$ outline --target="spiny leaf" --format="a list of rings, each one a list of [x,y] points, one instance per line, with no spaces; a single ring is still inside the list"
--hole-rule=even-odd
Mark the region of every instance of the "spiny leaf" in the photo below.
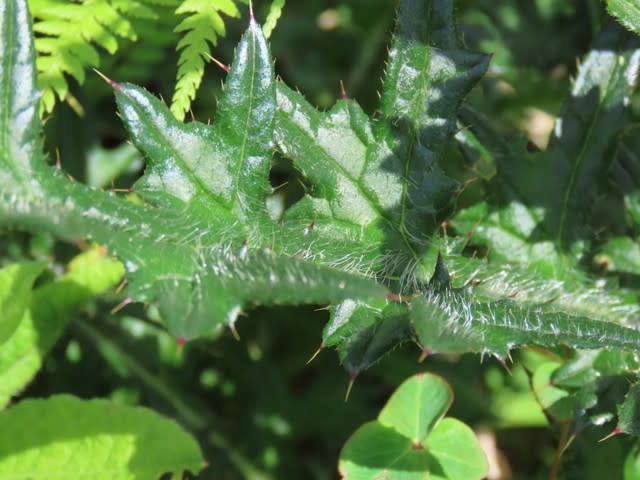
[[[332,317],[323,337],[323,347],[336,344],[341,361],[353,379],[361,372],[377,361],[382,356],[400,344],[411,339],[413,335],[408,315],[405,307],[401,304],[391,303],[380,309],[371,308],[371,303],[358,306],[352,311],[348,300],[339,305]],[[344,326],[332,332],[337,322],[344,322]],[[331,336],[326,335],[331,331]]]
[[[640,313],[640,308],[634,298],[633,292],[622,288],[608,288],[598,285],[577,270],[565,270],[563,280],[556,279],[526,265],[492,262],[485,260],[464,257],[458,254],[451,253],[444,256],[447,266],[447,272],[452,288],[464,288],[475,297],[481,300],[497,300],[509,298],[515,302],[526,305],[538,305],[553,304],[554,309],[572,315],[579,315],[598,320],[609,321],[628,326],[633,326],[637,317]]]
[[[341,300],[346,297],[363,295],[383,296],[385,290],[366,278],[350,276],[336,270],[293,258],[280,257],[269,251],[247,253],[245,258],[228,253],[223,258],[209,257],[207,261],[212,265],[211,271],[198,274],[193,278],[182,279],[178,277],[158,281],[160,311],[171,331],[183,332],[182,336],[190,339],[193,331],[196,335],[202,329],[199,325],[207,318],[224,320],[232,327],[243,305],[267,304],[273,302],[280,304],[315,303],[327,303]],[[210,295],[215,291],[229,293],[226,295]],[[188,303],[184,301],[185,297],[191,299]]]
[[[402,193],[392,215],[405,242],[422,257],[425,279],[429,279],[435,268],[436,255],[429,255],[424,252],[430,248],[429,235],[438,224],[436,214],[451,198],[454,183],[442,173],[439,164],[444,148],[455,132],[457,110],[466,94],[487,70],[489,57],[464,50],[458,37],[453,17],[453,2],[437,0],[430,2],[401,2],[398,12],[398,21],[383,85],[381,111],[386,121],[376,123],[377,141],[384,140],[399,159],[399,165],[387,158],[382,169],[396,171],[402,186]]]
[[[355,102],[346,99],[327,112],[318,112],[300,95],[274,80],[272,62],[263,34],[253,20],[238,47],[213,125],[179,123],[161,102],[136,86],[113,83],[122,117],[135,145],[147,156],[148,168],[134,187],[142,199],[134,202],[90,190],[70,181],[35,157],[25,166],[12,154],[0,156],[5,172],[0,195],[0,222],[50,231],[66,239],[88,237],[106,244],[127,266],[130,295],[135,300],[156,301],[173,335],[191,338],[216,332],[222,324],[232,325],[241,309],[261,303],[346,302],[331,307],[332,317],[323,337],[323,346],[335,346],[353,376],[400,342],[418,339],[424,350],[488,352],[504,356],[512,346],[537,343],[530,328],[541,328],[543,345],[560,342],[576,347],[610,346],[636,352],[638,347],[637,331],[617,325],[633,318],[627,293],[592,289],[582,275],[574,275],[588,239],[585,203],[593,199],[589,184],[607,164],[606,154],[615,147],[627,97],[633,92],[639,54],[633,43],[618,31],[605,33],[604,48],[591,53],[583,64],[561,118],[561,126],[547,153],[530,157],[475,128],[465,139],[467,148],[493,157],[498,172],[487,174],[496,196],[458,216],[453,225],[490,246],[490,265],[498,268],[471,272],[458,268],[463,244],[452,254],[439,225],[453,207],[455,183],[441,169],[446,145],[455,133],[457,110],[465,95],[486,69],[488,57],[464,51],[455,32],[452,1],[421,2],[408,0],[401,3],[378,115],[372,121]],[[270,217],[265,204],[272,192],[268,179],[274,137],[280,151],[290,157],[310,188],[276,223]],[[527,286],[526,274],[516,278],[514,290],[505,279],[513,264],[524,264],[536,280]],[[560,298],[549,298],[533,289],[561,281]],[[11,74],[3,78],[9,100],[16,97]],[[39,123],[24,144],[36,152]],[[19,48],[12,36],[3,35],[9,48]],[[13,57],[3,62],[14,70]],[[608,298],[598,308],[596,298]],[[612,68],[597,69],[598,61]]]
[[[25,2],[15,2],[11,1],[4,4],[0,21],[0,79],[2,83],[0,90],[0,161],[3,168],[0,171],[0,181],[4,184],[11,182],[24,182],[32,176],[34,167],[43,161],[43,157],[39,142],[42,127],[37,112],[38,93],[35,88],[35,70],[33,62],[34,52],[28,10]]]
[[[552,346],[562,344],[575,348],[596,348],[604,346],[622,351],[637,351],[640,340],[640,332],[610,322],[593,320],[587,317],[574,316],[554,310],[553,305],[540,305],[526,306],[509,299],[492,301],[481,301],[458,291],[445,290],[420,296],[412,301],[411,315],[418,339],[423,348],[433,352],[461,353],[471,351],[493,354],[501,358],[506,357],[511,349],[526,345]]]
[[[640,1],[636,0],[607,0],[607,8],[610,14],[617,18],[626,28],[640,35]]]
[[[442,247],[435,237],[425,244],[438,209],[433,201],[446,191],[439,189],[445,179],[434,162],[454,130],[454,113],[463,95],[484,68],[481,57],[466,53],[457,46],[450,9],[442,8],[431,17],[412,10],[416,4],[409,2],[402,7],[383,94],[382,117],[372,127],[354,102],[341,101],[326,114],[321,114],[304,102],[301,96],[279,85],[276,132],[279,146],[312,185],[316,218],[324,216],[365,226],[375,232],[371,226],[379,226],[385,236],[381,249],[388,256],[383,264],[371,264],[392,285],[398,285],[401,293],[423,288],[434,273],[436,256],[427,254]],[[517,344],[537,343],[534,335],[526,333],[526,325],[507,324],[521,313],[528,312],[546,328],[563,330],[565,321],[575,318],[564,313],[571,311],[583,314],[577,333],[566,329],[569,344],[576,346],[597,345],[603,331],[612,336],[620,334],[615,324],[600,321],[611,316],[612,306],[621,322],[628,322],[637,311],[616,297],[585,286],[569,286],[556,279],[559,272],[547,272],[554,281],[542,286],[543,276],[518,272],[511,267],[496,268],[492,277],[483,267],[474,272],[474,261],[461,257],[456,264],[470,267],[467,275],[457,274],[455,281],[468,283],[472,292],[481,296],[465,299],[468,316],[462,315],[450,341],[461,342],[458,351],[489,351],[502,355],[508,352],[507,337]],[[332,318],[323,337],[323,346],[337,344],[341,358],[354,376],[385,351],[413,336],[405,324],[383,314],[384,306],[359,302],[347,302],[332,310]],[[553,236],[547,241],[531,244],[532,231],[545,220],[540,211],[512,203],[504,221],[517,218],[512,231],[506,231],[500,222],[492,230],[484,219],[488,210],[470,213],[467,223],[495,246],[494,259],[503,251],[511,256],[501,260],[529,262],[537,258],[543,266],[560,264]],[[610,77],[603,78],[594,72],[598,59],[589,57],[577,82],[576,96],[584,95],[588,89],[585,82],[599,82],[611,91],[600,97],[614,110],[633,89],[632,71],[635,60],[625,69],[622,64],[635,58],[634,50],[627,50]],[[485,158],[497,150],[495,159],[488,160],[510,172],[522,167],[514,166],[516,149],[491,136],[491,132],[481,132],[477,139],[467,135],[471,147],[483,149],[481,142],[487,140],[493,151],[483,150]],[[434,326],[420,307],[412,312],[413,326],[419,339],[434,334],[436,339],[425,341],[423,347],[426,351],[448,344],[445,325]],[[505,308],[493,331],[505,328],[503,337],[485,345],[482,324],[492,322],[490,311]],[[410,216],[407,199],[420,198],[421,220],[405,223]],[[634,350],[635,331],[626,329],[618,346]],[[415,152],[422,152],[416,158],[416,176],[432,170],[427,184],[411,177]],[[564,120],[570,124],[580,122],[571,106],[566,106]],[[584,141],[599,151],[590,153],[595,160],[603,147],[586,133]],[[501,172],[507,199],[513,199],[513,182],[503,180],[508,174]],[[345,209],[340,195],[348,190],[352,201],[350,209]],[[414,27],[429,17],[437,28]],[[401,183],[407,180],[421,192],[414,195]],[[527,189],[530,173],[518,179]],[[408,235],[407,225],[419,225],[414,234]],[[596,110],[594,122],[608,122]],[[550,334],[543,342],[558,342],[558,337]],[[441,301],[443,305],[460,300],[452,297]],[[557,302],[552,309],[545,309],[545,302]],[[563,177],[568,182],[577,180],[568,173]],[[465,219],[460,215],[456,218],[458,227]],[[574,160],[570,153],[565,153],[565,161]],[[425,48],[423,44],[435,44],[438,48]],[[418,149],[421,144],[433,151]],[[553,148],[564,151],[565,144]],[[432,107],[431,98],[439,99]],[[425,163],[431,161],[435,171]]]
[[[487,68],[488,57],[462,50],[453,25],[453,7],[451,2],[402,2],[383,90],[381,116],[373,123],[354,101],[342,100],[326,113],[318,112],[299,95],[280,83],[277,90],[278,110],[276,118],[276,137],[278,146],[311,185],[310,195],[291,208],[284,217],[313,216],[315,237],[352,235],[353,227],[359,227],[361,242],[374,246],[364,258],[367,270],[373,271],[397,292],[411,292],[424,286],[434,273],[440,242],[433,234],[438,225],[438,216],[451,199],[455,182],[445,176],[438,165],[445,146],[455,132],[456,110],[464,96]],[[338,348],[342,359],[354,376],[391,347],[410,338],[406,325],[406,316],[380,317],[381,307],[376,304],[359,303],[355,309],[346,304],[333,310],[331,323],[323,338],[323,346],[342,341]]]
[[[503,239],[507,244],[509,231],[513,230],[516,237],[529,237],[536,229],[535,241],[523,247],[530,251],[538,250],[538,257],[542,259],[551,251],[542,242],[551,242],[557,251],[566,250],[585,236],[587,213],[602,183],[597,181],[605,174],[620,135],[630,97],[636,86],[638,68],[640,64],[640,41],[619,28],[612,27],[604,31],[597,46],[581,64],[569,98],[565,102],[546,152],[539,154],[527,154],[525,150],[503,145],[485,132],[480,132],[482,137],[490,139],[492,147],[497,148],[498,174],[494,182],[496,192],[495,207],[488,212],[489,222],[501,226],[505,233],[500,236],[485,230],[485,222],[480,222],[473,231],[479,237]],[[503,248],[497,242],[492,250],[510,255],[521,255],[508,260],[520,261],[525,252],[520,248]],[[473,126],[479,125],[479,121],[469,118]]]
[[[197,473],[204,465],[201,451],[194,439],[175,423],[156,414],[148,409],[118,405],[105,400],[83,400],[67,395],[57,395],[47,399],[27,400],[0,414],[0,478],[30,478],[35,480],[57,478],[88,478],[110,480],[155,480],[167,472],[180,472],[188,470]]]
[[[640,384],[634,383],[629,389],[624,401],[620,406],[618,412],[618,424],[616,428],[617,431],[635,435],[640,435]]]
[[[269,52],[260,28],[252,21],[238,48],[218,109],[219,119],[212,127],[195,122],[187,125],[179,123],[162,103],[138,87],[113,83],[122,116],[135,144],[148,158],[149,166],[135,187],[147,204],[134,203],[110,194],[99,193],[67,180],[60,172],[40,164],[36,183],[44,192],[19,182],[7,182],[8,187],[2,193],[2,221],[49,230],[66,239],[89,237],[107,245],[112,253],[122,258],[129,274],[128,294],[135,300],[151,301],[160,300],[160,309],[173,334],[187,339],[216,332],[222,323],[232,324],[243,307],[261,303],[330,302],[352,297],[383,297],[385,290],[372,280],[334,268],[311,263],[310,240],[296,222],[291,226],[301,233],[294,244],[268,216],[265,201],[272,191],[268,181],[275,110],[275,85]],[[3,165],[15,167],[15,158],[3,157]]]
[[[384,275],[401,277],[402,289],[412,290],[416,282],[428,281],[434,271],[437,249],[430,237],[438,223],[437,215],[451,199],[455,182],[445,176],[438,165],[444,147],[455,131],[455,113],[464,96],[487,68],[489,58],[462,50],[454,28],[452,2],[402,2],[382,95],[382,118],[372,124],[354,101],[342,101],[325,114],[316,111],[299,95],[282,86],[277,87],[279,112],[276,125],[276,137],[282,152],[294,159],[294,165],[314,186],[314,212],[317,217],[326,217],[364,226],[375,226],[384,236],[382,244],[386,257]]]

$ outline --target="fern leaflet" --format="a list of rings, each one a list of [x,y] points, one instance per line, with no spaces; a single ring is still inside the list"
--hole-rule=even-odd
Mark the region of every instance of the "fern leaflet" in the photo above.
[[[220,13],[233,17],[239,17],[239,11],[233,0],[184,0],[176,10],[176,14],[189,14],[178,25],[175,29],[176,32],[186,32],[177,45],[180,55],[178,63],[177,82],[172,100],[171,111],[179,120],[183,120],[201,82],[204,73],[205,59],[209,53],[209,45],[217,45],[217,37],[225,35],[225,25]]]
[[[65,74],[70,75],[80,83],[84,82],[86,68],[100,66],[100,53],[96,47],[100,47],[110,54],[117,52],[119,39],[135,40],[137,37],[127,16],[127,12],[133,11],[140,15],[150,15],[151,11],[138,1],[114,3],[109,0],[86,0],[81,3],[74,3],[61,0],[31,0],[29,5],[33,16],[36,20],[33,29],[38,35],[35,41],[35,47],[37,52],[38,84],[43,91],[40,113],[52,111],[57,97],[61,100],[67,99],[69,87]]]
[[[263,32],[266,38],[269,39],[275,27],[285,5],[286,0],[273,0],[270,7],[267,17],[263,26]]]

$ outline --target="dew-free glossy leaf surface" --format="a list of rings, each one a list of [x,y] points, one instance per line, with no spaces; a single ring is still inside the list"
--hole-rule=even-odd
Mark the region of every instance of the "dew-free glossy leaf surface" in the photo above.
[[[453,393],[450,386],[443,382],[441,378],[433,375],[424,374],[415,376],[409,381],[404,382],[392,395],[378,416],[378,420],[384,425],[392,428],[404,436],[410,438],[414,444],[423,443],[427,434],[444,415],[451,405],[453,398]]]
[[[124,406],[104,400],[83,400],[67,395],[57,395],[47,399],[25,400],[0,414],[0,479],[28,478],[35,480],[74,478],[90,478],[98,480],[156,480],[165,472],[199,471],[204,465],[200,448],[193,438],[175,423],[145,408]]]
[[[27,262],[11,265],[0,270],[0,311],[2,315],[0,318],[0,346],[14,333],[30,303],[31,298],[32,284],[45,267],[47,263],[40,261]]]
[[[449,349],[468,348],[473,344],[502,355],[508,346],[526,344],[564,343],[575,348],[586,348],[606,345],[633,351],[637,349],[637,302],[633,299],[634,293],[595,284],[580,270],[580,261],[593,237],[594,228],[590,224],[594,201],[608,191],[606,177],[627,118],[630,99],[636,87],[640,51],[638,39],[614,25],[604,29],[596,46],[581,63],[570,95],[566,100],[556,123],[549,146],[544,153],[527,153],[524,141],[506,142],[492,130],[488,121],[467,108],[461,110],[463,123],[469,126],[484,148],[468,142],[463,146],[481,158],[489,151],[496,163],[497,173],[488,182],[488,198],[455,214],[452,223],[458,233],[465,233],[473,244],[488,247],[488,261],[483,265],[455,254],[444,256],[453,284],[476,297],[480,303],[465,306],[465,300],[458,304],[466,313],[456,321],[441,309],[444,327],[448,321],[457,334],[427,323],[421,336],[433,346],[447,344]],[[439,340],[427,339],[439,332],[444,332]],[[455,299],[449,307],[455,311]],[[621,329],[620,324],[635,328]],[[609,337],[611,342],[600,342]]]

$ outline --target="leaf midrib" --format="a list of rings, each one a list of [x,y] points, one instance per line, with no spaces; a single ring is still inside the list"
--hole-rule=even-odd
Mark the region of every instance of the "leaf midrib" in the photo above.
[[[401,210],[400,223],[398,230],[402,238],[405,245],[415,261],[419,261],[420,257],[414,248],[408,236],[406,221],[407,212],[408,208],[407,203],[410,178],[409,174],[412,166],[413,151],[417,140],[415,125],[415,119],[420,116],[416,113],[424,106],[424,97],[426,86],[428,83],[428,75],[431,65],[431,48],[424,49],[423,64],[420,75],[422,82],[421,88],[418,88],[418,97],[419,101],[416,101],[412,110],[411,127],[411,134],[408,139],[408,143],[406,151],[406,158],[404,162],[404,174],[402,178]],[[432,8],[427,8],[427,25],[431,25]],[[430,36],[425,40],[425,44],[431,44],[430,31],[426,33]]]
[[[246,163],[246,147],[248,140],[248,135],[249,127],[253,110],[254,96],[254,89],[256,70],[256,38],[254,33],[252,32],[250,37],[251,43],[251,65],[250,86],[248,100],[248,108],[242,137],[242,141],[240,149],[238,166],[236,170],[234,186],[234,193],[232,199],[232,205],[236,205],[239,198],[240,180],[241,175]]]
[[[612,80],[617,74],[619,68],[619,64],[616,60],[614,70],[609,74],[603,96],[599,99],[595,113],[592,117],[583,144],[574,164],[574,168],[572,168],[568,184],[565,190],[561,212],[561,216],[555,243],[558,250],[561,251],[562,247],[564,233],[567,217],[568,206],[570,199],[573,195],[577,174],[586,156],[587,148],[590,143],[591,137],[596,124],[600,117],[601,112],[606,100],[610,94],[610,85]]]

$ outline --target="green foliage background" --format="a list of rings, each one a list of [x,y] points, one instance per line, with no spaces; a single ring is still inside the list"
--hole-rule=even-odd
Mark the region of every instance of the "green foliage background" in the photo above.
[[[329,314],[321,307],[256,307],[238,323],[240,343],[227,333],[217,340],[198,340],[182,348],[156,324],[160,316],[154,306],[129,305],[114,313],[109,312],[123,297],[111,292],[69,320],[69,326],[43,361],[41,372],[22,394],[23,399],[67,392],[83,398],[106,397],[125,405],[144,405],[175,419],[196,436],[210,465],[198,478],[334,478],[339,450],[359,425],[374,418],[400,380],[426,368],[444,375],[457,394],[450,415],[491,432],[517,478],[545,478],[554,467],[555,449],[571,431],[575,404],[584,409],[596,392],[571,388],[591,384],[576,375],[574,365],[598,366],[584,372],[613,372],[612,379],[597,391],[604,416],[613,410],[606,402],[619,398],[638,362],[633,354],[588,353],[577,355],[559,382],[543,375],[566,366],[570,355],[562,348],[543,353],[533,350],[516,351],[510,373],[493,359],[469,355],[432,356],[422,364],[415,362],[421,352],[411,343],[401,346],[358,378],[348,402],[342,402],[349,380],[333,352],[323,351],[309,366],[305,363],[316,349]],[[554,117],[561,114],[561,104],[577,71],[576,58],[584,59],[602,26],[611,21],[600,2],[543,1],[525,2],[468,0],[456,4],[462,36],[470,49],[494,53],[487,76],[470,92],[457,137],[446,149],[445,171],[465,185],[454,206],[459,213],[448,227],[477,237],[466,254],[518,261],[499,241],[505,234],[501,217],[481,230],[472,227],[502,201],[483,203],[495,193],[495,153],[483,152],[472,143],[479,138],[488,147],[498,132],[504,141],[493,150],[507,157],[515,148],[546,149]],[[314,1],[287,3],[270,40],[277,74],[320,109],[330,108],[341,96],[340,80],[348,96],[357,99],[366,111],[375,115],[395,4],[380,0],[336,2]],[[639,283],[638,206],[637,120],[640,115],[640,99],[636,93],[629,97],[629,129],[621,132],[623,145],[611,167],[613,183],[604,187],[623,194],[589,197],[588,233],[582,236],[596,239],[577,253],[564,250],[552,259],[528,251],[526,259],[542,271],[552,270],[562,262],[601,279],[619,297],[621,306],[637,304]],[[117,116],[109,87],[89,72],[82,86],[69,79],[72,95],[82,107],[83,117],[67,103],[59,102],[47,120],[45,146],[67,174],[97,187],[129,188],[143,167]],[[635,438],[623,436],[596,443],[616,425],[585,416],[578,421],[596,424],[580,433],[566,452],[558,478],[639,478],[634,468],[637,451]],[[166,100],[172,97],[178,61],[173,40],[159,46],[141,43],[143,51],[152,47],[163,53],[140,60],[140,49],[120,47],[117,56],[104,55],[100,68],[110,79],[140,83]],[[3,264],[33,259],[53,259],[54,268],[63,269],[79,249],[53,240],[49,235],[3,230],[0,245]],[[275,157],[271,185],[282,185],[274,208],[292,205],[308,187],[284,155]],[[209,65],[192,110],[196,119],[215,118],[215,100],[224,72]],[[239,6],[239,18],[224,18],[226,33],[212,54],[227,64],[248,18],[247,7]],[[555,393],[560,397],[584,395],[564,409],[547,396],[550,386],[569,385]],[[514,268],[509,284],[526,284],[527,274]],[[483,125],[485,117],[496,131],[467,130],[464,125]],[[264,22],[269,5],[256,4],[256,17]],[[550,409],[546,418],[533,395]],[[524,239],[524,249],[533,248],[535,237]],[[536,373],[532,391],[527,371]]]

